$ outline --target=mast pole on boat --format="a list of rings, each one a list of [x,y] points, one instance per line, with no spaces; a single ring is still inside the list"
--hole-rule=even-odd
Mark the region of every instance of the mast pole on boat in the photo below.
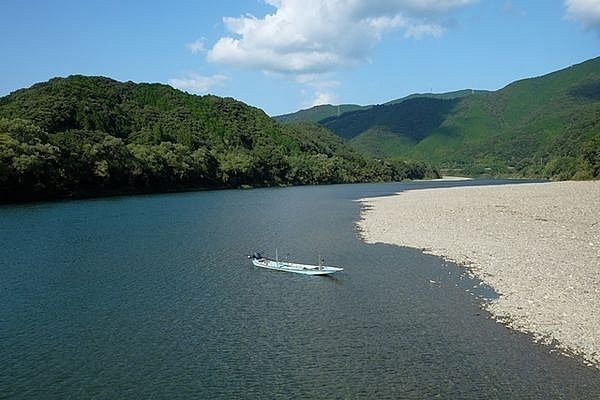
[[[278,251],[276,247],[276,267],[279,268],[278,255]]]

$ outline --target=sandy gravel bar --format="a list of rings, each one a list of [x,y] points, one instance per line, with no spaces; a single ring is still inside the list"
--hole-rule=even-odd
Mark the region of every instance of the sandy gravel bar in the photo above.
[[[413,190],[387,197],[362,199],[363,211],[358,227],[364,240],[369,243],[380,242],[415,248],[468,266],[477,277],[494,288],[501,297],[483,305],[495,319],[511,328],[532,334],[534,339],[580,355],[591,365],[600,367],[600,181],[534,183]]]

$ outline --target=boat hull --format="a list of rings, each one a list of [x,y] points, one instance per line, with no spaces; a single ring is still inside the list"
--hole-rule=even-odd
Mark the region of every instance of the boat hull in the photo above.
[[[321,266],[295,263],[284,261],[277,261],[265,258],[252,258],[252,262],[254,266],[278,271],[289,272],[306,275],[329,275],[338,272],[343,271],[343,268],[330,266]]]

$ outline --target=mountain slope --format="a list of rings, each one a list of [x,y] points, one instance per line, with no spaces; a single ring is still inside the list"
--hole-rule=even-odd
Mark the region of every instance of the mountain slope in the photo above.
[[[276,116],[272,117],[277,121],[282,123],[297,122],[319,122],[319,121],[329,117],[338,116],[345,113],[369,108],[372,106],[363,106],[351,104],[332,105],[328,104],[326,105],[320,105],[312,107],[308,109],[301,110],[293,113]]]
[[[390,105],[400,103],[410,99],[419,98],[429,98],[445,100],[450,100],[457,99],[469,96],[475,94],[482,94],[489,93],[489,91],[468,89],[463,89],[463,90],[441,93],[418,93],[412,94],[402,98],[390,101],[383,105]]]
[[[345,104],[335,105],[327,104],[325,105],[319,105],[292,113],[275,116],[273,117],[276,121],[284,123],[293,122],[318,122],[323,120],[341,116],[343,114],[356,111],[364,111],[376,106],[374,105],[366,105],[364,106],[352,104]],[[432,93],[420,93],[414,94],[398,99],[392,100],[382,105],[392,105],[416,98],[428,98],[449,100],[464,97],[476,93],[484,93],[487,91],[477,91],[467,89],[458,91],[438,94]]]
[[[347,140],[362,153],[380,157],[406,157],[428,161],[445,168],[465,173],[517,173],[528,176],[544,176],[562,179],[600,177],[600,57],[544,76],[517,81],[496,92],[462,92],[462,97],[448,98],[410,97],[402,101],[325,119],[319,122]]]
[[[438,127],[452,109],[457,105],[458,99],[447,100],[427,97],[415,97],[399,103],[373,107],[366,110],[357,111],[346,113],[342,116],[327,118],[318,122],[344,139],[351,139],[372,128],[383,128],[413,141],[417,142],[428,136],[432,130]]]
[[[201,188],[355,182],[409,178],[427,172],[426,167],[419,170],[403,163],[381,163],[364,158],[335,135],[316,124],[279,124],[258,109],[229,98],[189,95],[166,85],[123,83],[104,77],[71,76],[67,78],[57,78],[12,93],[0,99],[0,202],[103,195],[121,193],[156,192]]]
[[[435,132],[412,149],[411,154],[416,157],[430,155],[426,158],[441,163],[458,165],[465,160],[470,160],[475,165],[488,168],[512,168],[523,171],[561,178],[584,177],[598,177],[597,167],[600,160],[594,154],[600,135],[600,97],[597,92],[600,85],[600,57],[544,76],[517,81],[498,91],[488,94],[467,97],[446,119]]]

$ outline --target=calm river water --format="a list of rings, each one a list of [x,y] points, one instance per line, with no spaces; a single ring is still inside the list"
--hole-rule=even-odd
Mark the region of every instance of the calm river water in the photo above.
[[[351,185],[224,191],[116,198],[0,207],[0,398],[21,399],[189,399],[280,398],[399,399],[408,398],[515,399],[600,398],[600,372],[495,324],[479,308],[479,295],[490,296],[491,292],[466,276],[460,268],[414,250],[385,245],[368,245],[361,242],[354,226],[361,210],[357,198],[393,193],[408,188],[466,183],[422,183]],[[330,264],[342,266],[346,271],[331,277],[313,277],[256,269],[245,256],[256,250],[273,256],[277,247],[280,254],[302,262],[315,263],[319,254]]]

